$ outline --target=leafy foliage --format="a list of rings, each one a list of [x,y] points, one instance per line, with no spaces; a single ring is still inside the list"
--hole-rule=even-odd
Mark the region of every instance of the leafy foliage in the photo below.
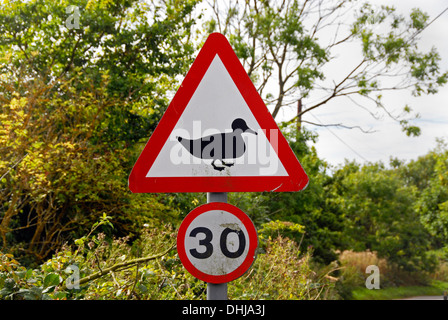
[[[417,190],[412,186],[407,186],[402,182],[394,171],[385,169],[381,164],[373,164],[360,167],[354,163],[349,163],[334,174],[334,178],[337,182],[333,186],[341,196],[337,204],[345,214],[349,221],[346,231],[350,239],[350,247],[360,251],[366,250],[377,251],[380,257],[386,257],[390,263],[394,263],[409,271],[414,271],[433,267],[430,258],[426,254],[430,246],[429,237],[413,207],[416,200]]]
[[[307,173],[311,178],[308,186],[304,191],[297,193],[276,193],[266,194],[268,207],[270,213],[269,218],[275,220],[288,221],[303,226],[305,234],[302,240],[302,235],[297,233],[293,239],[297,242],[301,242],[304,247],[313,247],[314,257],[322,262],[329,263],[337,258],[334,251],[342,245],[344,241],[343,233],[344,227],[342,212],[330,202],[329,194],[330,190],[328,186],[330,179],[327,172],[327,164],[317,157],[316,150],[307,146],[306,143],[309,139],[316,139],[309,132],[297,133],[292,126],[284,129],[284,134],[288,137],[290,145],[295,152],[302,165]]]
[[[161,2],[142,5],[139,1],[102,1],[52,2],[36,0],[27,2],[9,1],[0,5],[0,20],[2,36],[0,43],[2,77],[1,75],[0,148],[1,152],[0,165],[1,179],[0,183],[1,217],[0,232],[2,247],[13,252],[17,248],[24,248],[29,263],[47,258],[69,236],[79,236],[104,213],[113,217],[117,235],[133,233],[136,227],[154,221],[153,217],[164,211],[166,220],[176,211],[161,204],[155,196],[136,196],[131,198],[126,183],[128,174],[138,153],[139,142],[148,138],[166,105],[167,95],[176,82],[175,76],[184,71],[191,61],[192,46],[187,40],[193,22],[192,11],[195,5],[194,1]],[[65,9],[71,5],[79,7],[79,28],[68,28],[65,24],[68,15]]]
[[[418,46],[420,33],[429,25],[430,17],[419,9],[412,10],[408,17],[398,14],[393,6],[377,6],[373,3],[347,0],[317,0],[301,1],[297,0],[279,1],[274,0],[258,1],[229,1],[225,6],[220,0],[209,1],[213,14],[206,24],[206,31],[218,31],[228,36],[231,43],[266,103],[271,109],[275,118],[284,107],[294,106],[299,103],[303,106],[298,115],[289,121],[314,123],[302,120],[303,115],[324,105],[331,108],[334,99],[346,99],[347,103],[366,110],[376,119],[387,115],[397,122],[408,135],[420,135],[419,128],[411,123],[419,114],[411,114],[409,106],[403,106],[407,111],[399,114],[393,111],[384,98],[388,91],[408,91],[417,96],[437,93],[439,87],[445,85],[448,79],[448,73],[440,68],[440,56],[435,47],[424,53]],[[338,69],[334,77],[322,71],[329,67]],[[345,55],[340,52],[351,52],[351,61],[344,60]]]
[[[421,171],[426,180],[420,196],[416,204],[416,209],[420,216],[422,222],[430,234],[432,243],[438,248],[444,248],[448,238],[448,182],[447,178],[448,170],[448,152],[446,146],[441,140],[438,147],[433,151],[411,163],[410,166],[420,174]]]
[[[205,285],[185,272],[172,245],[180,220],[196,206],[205,202],[205,194],[130,194],[127,185],[128,175],[138,155],[166,108],[181,77],[191,64],[196,46],[204,34],[217,30],[226,34],[248,73],[275,116],[283,107],[303,100],[303,108],[298,117],[341,96],[369,103],[367,110],[375,117],[380,109],[397,121],[408,135],[418,135],[420,131],[411,121],[412,109],[407,105],[399,116],[390,113],[383,99],[383,91],[411,90],[414,95],[433,94],[447,81],[447,74],[440,69],[440,56],[435,48],[427,52],[418,51],[418,35],[428,26],[429,16],[416,8],[408,17],[400,16],[390,7],[377,7],[352,1],[243,1],[231,1],[224,12],[219,1],[209,1],[213,13],[201,32],[196,24],[201,15],[197,0],[155,1],[74,1],[14,0],[0,3],[0,246],[0,294],[3,299],[203,299]],[[393,158],[389,167],[381,163],[360,164],[349,162],[332,169],[308,144],[318,137],[300,126],[282,124],[281,129],[310,177],[308,188],[301,193],[237,193],[229,195],[229,201],[247,212],[258,228],[261,246],[254,266],[230,288],[231,297],[243,299],[318,299],[335,297],[333,272],[340,252],[375,252],[381,261],[387,261],[387,268],[397,270],[389,281],[394,284],[401,283],[403,274],[426,274],[435,270],[436,258],[446,262],[448,233],[448,155],[445,144],[409,164]],[[340,45],[358,45],[361,60],[335,81],[326,81],[324,67],[337,61],[335,51]],[[79,289],[68,289],[67,284],[77,267],[81,281]],[[328,43],[322,41],[320,30],[333,27],[338,29]],[[79,26],[68,26],[68,19],[79,13]],[[343,28],[349,11],[355,15],[348,28]],[[267,92],[274,80],[278,92]],[[67,11],[73,5],[80,11]]]
[[[204,299],[206,284],[192,277],[182,266],[176,252],[171,245],[177,233],[169,226],[145,231],[140,239],[130,247],[126,238],[116,239],[108,243],[104,233],[95,232],[98,226],[108,224],[104,221],[94,226],[89,234],[75,241],[75,246],[66,246],[37,269],[27,269],[19,264],[10,254],[1,254],[2,264],[0,270],[0,298],[5,299],[23,300],[48,299],[93,299],[97,300],[110,299],[128,300],[153,299]],[[231,284],[229,294],[230,299],[320,299],[333,296],[333,282],[323,275],[319,275],[311,270],[311,253],[302,255],[298,249],[297,244],[286,238],[279,237],[275,239],[267,238],[265,252],[260,252],[250,272]],[[73,280],[72,268],[79,270],[79,280]],[[143,263],[141,256],[151,256]],[[162,251],[166,253],[162,255],[153,254]],[[67,285],[78,283],[78,287]],[[123,266],[119,268],[111,268],[111,266]]]

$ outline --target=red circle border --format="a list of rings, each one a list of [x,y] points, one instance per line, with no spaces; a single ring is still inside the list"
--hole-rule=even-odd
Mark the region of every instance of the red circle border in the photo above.
[[[230,282],[242,276],[252,265],[255,259],[255,252],[258,245],[258,236],[254,225],[251,219],[240,209],[230,204],[222,202],[214,202],[202,205],[196,208],[189,213],[182,222],[179,228],[177,238],[177,249],[180,260],[189,273],[200,280],[210,283],[218,284]],[[190,261],[187,256],[184,242],[186,233],[187,230],[192,221],[202,214],[214,210],[222,210],[230,213],[234,215],[242,222],[246,229],[249,237],[249,247],[247,255],[245,259],[241,265],[233,271],[225,275],[211,275],[203,272],[196,268]]]

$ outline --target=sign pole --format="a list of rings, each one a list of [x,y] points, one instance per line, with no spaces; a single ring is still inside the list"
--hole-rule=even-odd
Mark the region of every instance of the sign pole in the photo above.
[[[258,244],[257,232],[255,226],[247,214],[240,209],[226,202],[227,193],[209,193],[208,202],[192,210],[184,219],[179,227],[177,237],[177,249],[179,258],[187,271],[198,279],[204,281],[207,285],[207,300],[227,300],[227,284],[242,276],[252,265],[256,257],[256,251]]]
[[[207,300],[227,300],[227,283],[215,284],[211,283],[207,283]],[[227,203],[227,192],[208,192],[207,195],[207,203],[216,202],[222,202]]]

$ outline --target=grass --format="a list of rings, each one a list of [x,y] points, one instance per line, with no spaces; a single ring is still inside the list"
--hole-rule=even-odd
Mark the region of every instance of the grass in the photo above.
[[[430,286],[417,286],[395,287],[390,287],[388,288],[375,290],[375,289],[370,290],[366,288],[357,288],[352,292],[353,296],[353,300],[390,300],[403,298],[417,296],[435,296],[439,295],[442,296],[444,291],[448,290],[448,282],[434,280]]]
[[[430,275],[406,272],[400,269],[389,265],[387,261],[378,257],[376,252],[367,251],[357,252],[351,250],[347,250],[340,253],[339,258],[342,269],[341,279],[343,288],[341,296],[343,299],[362,300],[390,300],[418,296],[442,296],[444,291],[448,291],[448,262],[442,262],[434,273]],[[378,290],[374,289],[370,290],[365,287],[365,283],[367,275],[366,270],[369,265],[374,265],[378,267],[381,274],[380,278],[382,287]],[[428,281],[431,281],[428,286]]]

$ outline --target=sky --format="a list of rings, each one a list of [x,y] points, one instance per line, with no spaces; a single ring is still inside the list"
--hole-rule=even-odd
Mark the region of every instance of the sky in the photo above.
[[[361,112],[359,108],[355,109],[344,101],[334,101],[303,116],[303,119],[313,122],[330,123],[342,123],[352,125],[359,125],[367,129],[373,129],[375,133],[365,133],[356,129],[348,129],[337,127],[320,127],[309,125],[304,126],[318,134],[318,141],[314,144],[319,157],[327,161],[330,165],[337,166],[344,163],[345,159],[363,163],[381,161],[387,165],[391,157],[409,161],[425,154],[436,147],[436,138],[444,138],[448,141],[448,94],[448,85],[444,85],[436,95],[413,97],[410,93],[402,92],[395,92],[386,97],[389,106],[395,107],[401,111],[406,103],[415,111],[420,114],[420,118],[413,123],[421,128],[421,134],[417,137],[408,137],[402,130],[400,125],[391,119],[385,117],[380,120],[375,120],[366,112]],[[421,41],[419,47],[423,51],[428,51],[432,46],[436,47],[441,57],[441,66],[443,71],[448,70],[448,40],[446,35],[448,31],[448,11],[447,11],[420,34]],[[372,4],[384,4],[395,7],[399,13],[409,16],[411,9],[417,7],[430,16],[430,21],[448,7],[448,0],[371,0]],[[290,119],[291,115],[287,111],[276,120]]]

